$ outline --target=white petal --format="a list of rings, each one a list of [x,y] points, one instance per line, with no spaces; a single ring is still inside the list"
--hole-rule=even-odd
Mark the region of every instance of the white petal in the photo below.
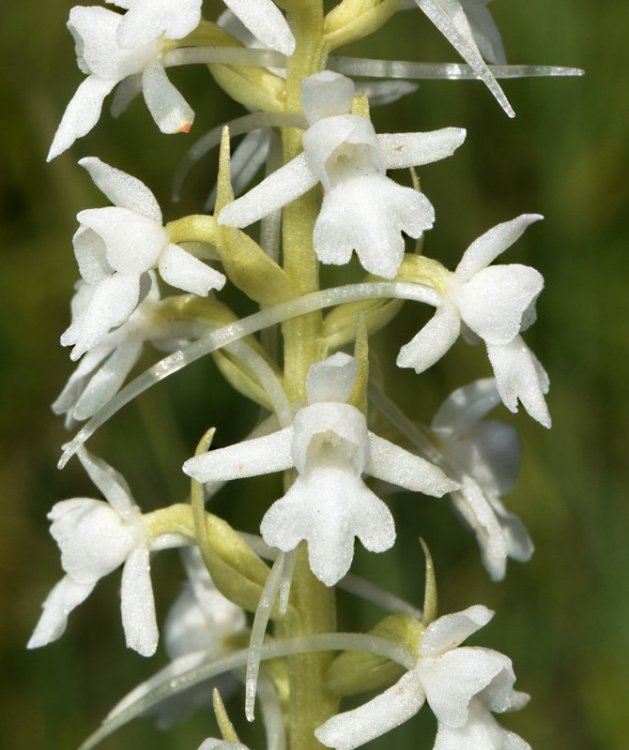
[[[204,577],[203,581],[194,579],[186,586],[170,609],[163,628],[164,643],[170,658],[174,659],[195,652],[205,652],[206,657],[216,656],[223,651],[222,640],[225,636],[231,636],[242,631],[246,625],[244,611],[225,598],[215,587],[211,580],[203,562],[201,562]],[[195,558],[201,558],[197,548],[189,548],[182,550],[185,559],[189,557],[192,550],[196,550]]]
[[[117,81],[113,80],[104,80],[90,74],[80,85],[66,108],[60,124],[56,132],[47,157],[48,162],[69,148],[75,140],[85,135],[92,129],[99,119],[104,99],[114,87]]]
[[[150,112],[160,131],[167,134],[180,132],[189,133],[194,120],[194,112],[180,93],[169,80],[162,65],[158,60],[153,60],[144,70],[142,76],[142,88],[145,101]]]
[[[550,428],[551,420],[544,397],[548,390],[548,376],[536,357],[526,345],[519,335],[511,343],[504,345],[487,345],[487,351],[496,379],[497,387],[503,402],[510,411],[516,412],[518,400],[522,403],[527,412],[543,426]]]
[[[257,40],[251,32],[247,29],[239,18],[229,9],[225,9],[219,16],[217,20],[217,25],[239,41],[246,47],[254,47]]]
[[[490,496],[489,500],[502,528],[507,545],[509,557],[520,562],[526,562],[531,559],[534,550],[534,546],[526,528],[519,518],[506,510],[504,506],[496,496]]]
[[[511,118],[515,115],[502,89],[485,63],[477,46],[467,19],[458,0],[415,0],[419,7],[428,17],[484,82],[505,111]]]
[[[489,62],[498,65],[507,65],[507,60],[503,43],[498,28],[486,6],[489,0],[460,0],[470,25],[475,40],[483,57]]]
[[[453,727],[463,726],[468,719],[468,708],[472,698],[482,692],[498,677],[502,683],[502,675],[506,674],[511,688],[515,679],[510,660],[505,656],[495,651],[476,647],[460,647],[447,652],[437,659],[423,658],[418,661],[416,670],[426,693],[426,698],[438,721]]]
[[[55,414],[63,414],[72,410],[81,396],[85,388],[85,382],[91,374],[112,351],[106,346],[102,346],[95,348],[86,354],[70,377],[67,383],[60,394],[52,405],[52,409]]]
[[[315,224],[313,239],[315,252],[322,263],[339,265],[347,263],[355,249],[363,268],[369,272],[385,278],[393,278],[397,272],[403,258],[404,246],[403,232],[415,238],[419,237],[423,231],[431,228],[434,221],[434,210],[426,197],[413,189],[400,186],[383,175],[373,174],[342,181],[338,186],[326,191],[320,213]]]
[[[152,656],[156,651],[158,639],[158,632],[153,594],[150,576],[150,559],[148,549],[144,547],[139,547],[132,551],[127,560],[123,570],[121,588],[121,609],[123,626],[127,646],[144,656]]]
[[[107,261],[114,270],[126,275],[138,275],[155,267],[161,252],[168,245],[168,236],[161,224],[127,208],[106,207],[81,211],[77,216],[80,223],[88,227],[98,234],[105,243],[107,254]]]
[[[463,727],[453,727],[439,723],[436,740],[433,750],[531,750],[531,746],[517,735],[501,727],[483,706],[480,700],[474,699],[470,704],[469,719]]]
[[[93,74],[106,81],[121,81],[128,76],[135,75],[142,72],[147,65],[160,57],[162,44],[157,40],[152,43],[131,49],[124,49],[118,43],[117,35],[123,16],[110,10],[94,6],[86,7],[76,6],[71,9],[68,24],[76,45],[77,62],[84,73]]]
[[[461,280],[468,280],[481,269],[487,266],[520,238],[529,225],[542,219],[542,215],[534,214],[523,214],[508,222],[502,223],[492,228],[478,238],[468,247],[455,271],[457,277]]]
[[[255,37],[269,48],[274,49],[286,55],[291,55],[295,48],[295,40],[286,20],[281,12],[271,0],[225,0],[225,3]]]
[[[139,358],[142,348],[142,342],[136,338],[123,342],[101,367],[97,370],[84,389],[72,410],[72,418],[78,420],[84,420],[90,418],[111,399],[119,389],[130,371]]]
[[[82,583],[93,583],[112,572],[122,564],[141,537],[141,528],[135,523],[126,523],[120,515],[106,502],[83,498],[57,502],[48,516],[52,522],[50,532],[60,548],[63,569],[76,581]]]
[[[114,118],[118,118],[127,109],[130,104],[142,91],[142,75],[138,73],[129,76],[121,81],[117,87],[112,98],[109,109],[110,115]]]
[[[340,74],[330,71],[322,71],[303,80],[301,97],[304,114],[310,125],[321,119],[335,116],[349,114],[355,87],[352,80]]]
[[[352,469],[336,468],[315,468],[305,475],[300,475],[284,497],[274,503],[264,516],[260,527],[264,542],[285,552],[294,550],[301,540],[307,540],[310,569],[327,586],[335,585],[349,570],[353,557],[355,536],[371,551],[381,552],[391,547],[396,540],[393,519],[386,505],[370,491]]]
[[[140,291],[140,278],[133,276],[127,276],[115,273],[97,286],[95,290],[88,309],[77,323],[72,325],[61,337],[62,345],[76,344],[70,358],[77,360],[82,354],[98,344],[110,329],[120,325],[128,319],[137,304]]]
[[[59,638],[66,629],[68,614],[87,598],[95,586],[96,581],[88,583],[78,583],[67,575],[53,587],[43,604],[43,612],[27,644],[27,648],[31,649],[43,646]]]
[[[469,431],[492,409],[500,402],[494,378],[484,378],[476,381],[457,389],[450,394],[437,411],[431,423],[431,429],[442,437],[461,434]]]
[[[171,0],[136,0],[132,3],[128,2],[129,11],[123,16],[118,32],[118,40],[121,47],[131,48],[145,45],[157,39],[163,35],[169,39],[180,39],[194,30],[198,25],[201,18],[201,10],[202,0],[179,0],[175,3]]]
[[[307,386],[308,400],[310,404],[318,402],[346,402],[350,397],[358,372],[358,365],[356,359],[343,352],[338,352],[323,361],[312,365],[309,369],[307,379]]]
[[[379,145],[383,152],[386,169],[396,169],[422,165],[435,162],[452,155],[457,148],[464,142],[466,135],[466,129],[449,127],[434,131],[422,133],[409,133],[381,134],[377,136]]]
[[[111,505],[124,519],[136,514],[137,510],[132,498],[130,488],[122,475],[97,456],[90,454],[84,447],[77,451],[79,460],[94,484]]]
[[[420,649],[421,656],[434,657],[458,646],[470,636],[489,622],[495,613],[481,605],[475,605],[463,611],[442,616],[429,625],[423,636]]]
[[[162,214],[154,194],[138,179],[101,161],[95,157],[86,157],[77,162],[88,171],[94,183],[99,189],[115,206],[128,209],[144,216],[161,225],[162,221]]]
[[[493,581],[502,580],[506,573],[507,558],[510,553],[509,544],[500,520],[497,516],[490,498],[470,476],[462,476],[461,489],[451,494],[452,501],[457,511],[473,532],[477,540],[481,553],[483,564]]]
[[[492,420],[482,423],[462,439],[453,439],[446,444],[445,451],[447,460],[472,476],[477,483],[490,495],[504,496],[511,492],[518,474],[520,458],[520,448],[517,430],[511,425]]]
[[[221,289],[226,281],[226,277],[221,273],[207,265],[179,246],[171,243],[161,254],[158,266],[161,277],[168,283],[177,288],[201,296],[206,296],[213,289]]]
[[[482,269],[468,281],[460,285],[453,285],[449,298],[458,306],[462,319],[477,336],[492,344],[505,344],[512,340],[522,329],[523,318],[543,288],[544,280],[540,273],[530,267],[517,264],[492,266]]]
[[[338,714],[327,721],[315,731],[315,736],[323,745],[340,750],[352,750],[387,732],[408,720],[418,712],[424,703],[425,697],[423,690],[414,673],[409,671],[394,685],[367,703],[353,710]]]
[[[107,260],[106,247],[102,238],[94,231],[81,225],[72,238],[74,252],[82,279],[90,285],[97,285],[112,274],[113,270]],[[83,294],[87,300],[88,295],[85,290]],[[87,308],[86,304],[83,309]]]
[[[358,93],[363,93],[367,95],[370,106],[376,106],[385,105],[397,101],[405,96],[415,92],[418,88],[417,84],[401,80],[383,81],[361,81],[358,86]]]
[[[287,470],[293,466],[291,447],[293,429],[289,427],[268,435],[214,450],[186,461],[183,466],[183,471],[199,482],[220,481],[247,477]]]
[[[369,456],[366,468],[368,474],[401,487],[439,497],[457,488],[458,484],[452,481],[435,465],[370,432],[369,437]]]
[[[427,369],[440,359],[454,343],[458,337],[461,325],[458,312],[455,307],[445,300],[437,309],[435,315],[419,332],[413,339],[401,348],[396,361],[398,367],[413,367],[418,374]]]
[[[305,155],[301,154],[267,177],[255,187],[244,195],[223,208],[218,218],[218,223],[236,227],[245,227],[270,214],[304,194],[318,183],[309,167]]]

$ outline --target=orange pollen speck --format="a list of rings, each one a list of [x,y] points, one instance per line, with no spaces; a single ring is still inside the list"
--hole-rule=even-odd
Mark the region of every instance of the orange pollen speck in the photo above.
[[[185,133],[189,133],[191,129],[192,125],[193,124],[189,122],[185,122],[180,128],[178,132]]]

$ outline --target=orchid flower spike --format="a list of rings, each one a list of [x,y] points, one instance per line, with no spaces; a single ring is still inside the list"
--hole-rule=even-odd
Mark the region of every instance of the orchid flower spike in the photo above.
[[[55,504],[48,517],[52,522],[50,531],[60,548],[62,566],[66,574],[50,592],[43,605],[43,612],[28,643],[28,648],[41,647],[59,638],[65,630],[69,613],[87,598],[99,580],[123,564],[121,595],[121,613],[127,646],[144,656],[150,656],[155,652],[158,640],[158,633],[150,574],[150,550],[183,545],[183,539],[173,535],[152,539],[146,529],[141,511],[134,502],[127,484],[121,475],[103,461],[81,449],[78,453],[80,461],[91,479],[107,501],[84,498],[66,500]]]
[[[76,308],[76,317],[61,338],[62,345],[75,345],[71,357],[75,360],[102,342],[109,331],[124,324],[150,289],[151,283],[148,272],[156,267],[164,280],[177,288],[205,297],[211,289],[221,289],[226,280],[225,276],[202,262],[180,246],[172,243],[162,222],[162,213],[152,192],[139,180],[90,156],[79,162],[89,173],[96,184],[115,206],[81,211],[77,216],[80,226],[73,239],[74,249],[82,278],[88,286],[81,290],[82,297]]]
[[[391,547],[395,539],[394,521],[388,508],[364,483],[362,476],[367,474],[413,491],[439,496],[458,487],[442,471],[427,461],[368,431],[365,415],[347,402],[357,374],[357,361],[347,354],[338,353],[310,367],[307,381],[308,405],[299,410],[290,426],[269,435],[210,452],[186,461],[183,470],[199,482],[228,480],[296,468],[298,476],[295,482],[286,494],[269,508],[261,523],[261,534],[266,543],[285,552],[295,549],[302,540],[307,540],[310,566],[315,576],[329,587],[335,584],[349,571],[353,557],[354,538],[358,537],[367,550],[380,553]]]
[[[484,340],[496,380],[497,389],[504,404],[511,412],[516,412],[518,399],[531,416],[547,428],[551,423],[544,397],[549,388],[548,376],[540,363],[518,334],[536,321],[535,302],[543,287],[543,279],[540,273],[531,267],[518,264],[490,266],[491,262],[515,242],[530,224],[543,218],[536,214],[523,214],[515,219],[495,226],[470,245],[449,280],[435,315],[413,339],[401,348],[397,360],[397,366],[414,368],[419,374],[441,358],[455,342],[464,323],[464,334],[469,341]]]
[[[107,334],[93,347],[83,357],[52,407],[55,414],[66,414],[66,427],[71,428],[75,422],[90,418],[115,395],[140,357],[145,343],[150,342],[162,351],[173,351],[181,347],[182,343],[197,338],[205,329],[195,322],[166,320],[159,314],[160,308],[159,292],[154,271],[149,271],[150,285],[149,291],[129,317],[121,326]],[[86,311],[94,294],[94,288],[81,279],[77,284],[71,306],[73,323],[79,320]]]
[[[501,38],[497,28],[486,7],[488,0],[413,0],[417,5],[450,43],[487,87],[509,117],[514,117],[515,113],[499,84],[482,57],[501,65],[506,62]]]
[[[515,677],[510,658],[493,650],[477,647],[460,647],[461,643],[486,624],[493,616],[493,612],[480,604],[457,613],[444,616],[431,623],[422,635],[415,667],[403,675],[395,685],[360,707],[334,716],[316,730],[315,735],[322,744],[337,750],[352,750],[389,731],[413,717],[427,700],[439,723],[434,750],[530,750],[530,745],[515,734],[501,727],[491,714],[519,709],[527,703],[529,696],[514,690]]]
[[[398,185],[386,176],[386,170],[427,164],[451,155],[464,141],[465,129],[447,128],[426,133],[407,133],[377,135],[369,119],[349,113],[355,90],[352,80],[331,71],[324,71],[304,80],[302,84],[302,105],[309,127],[303,135],[304,152],[266,178],[246,194],[224,207],[218,218],[219,223],[237,227],[244,227],[270,214],[304,194],[320,182],[324,190],[323,203],[314,228],[314,250],[321,262],[334,265],[346,264],[355,250],[363,267],[372,274],[392,279],[399,269],[404,251],[403,232],[416,239],[434,224],[434,209],[426,197],[418,191]]]
[[[522,522],[505,508],[500,498],[513,490],[519,467],[520,449],[517,431],[513,426],[495,420],[482,421],[483,417],[501,401],[493,378],[485,378],[464,386],[451,393],[438,410],[431,424],[431,429],[448,466],[462,486],[451,494],[454,505],[475,534],[480,547],[484,565],[493,580],[499,580],[505,577],[507,557],[526,563],[533,553],[533,544]]]

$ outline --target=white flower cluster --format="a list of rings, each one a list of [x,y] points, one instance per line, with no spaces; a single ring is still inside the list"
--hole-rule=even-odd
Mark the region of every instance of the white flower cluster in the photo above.
[[[415,641],[367,636],[334,642],[339,633],[301,632],[303,602],[290,594],[296,567],[318,596],[351,580],[355,538],[371,553],[392,548],[397,534],[391,511],[369,480],[440,498],[446,494],[477,540],[485,567],[493,581],[505,577],[507,558],[528,561],[534,548],[522,522],[502,505],[520,469],[516,428],[484,417],[501,403],[514,413],[520,404],[541,426],[550,427],[547,373],[520,335],[533,324],[544,278],[527,264],[493,264],[541,215],[527,213],[493,227],[469,245],[453,273],[420,252],[407,252],[407,238],[421,239],[435,224],[435,210],[413,174],[413,187],[399,184],[393,171],[431,164],[453,155],[466,139],[464,128],[446,127],[428,132],[376,133],[365,90],[382,103],[414,88],[389,82],[358,86],[340,71],[352,58],[329,58],[338,38],[350,41],[368,35],[394,12],[419,8],[464,58],[466,73],[483,81],[508,114],[513,112],[489,65],[506,65],[502,41],[484,0],[401,0],[400,4],[345,0],[324,15],[323,3],[228,0],[217,23],[202,19],[202,0],[113,0],[116,9],[74,6],[68,21],[84,80],[68,105],[50,148],[49,160],[62,153],[97,124],[105,98],[117,87],[111,110],[117,115],[141,91],[153,119],[163,133],[189,132],[195,112],[166,76],[168,66],[205,62],[220,85],[249,109],[235,135],[245,135],[231,179],[229,131],[218,126],[209,140],[221,146],[215,215],[198,214],[167,224],[155,196],[140,180],[91,156],[78,161],[112,205],[80,211],[73,245],[80,276],[71,305],[72,321],[60,339],[78,365],[52,408],[71,424],[90,418],[97,426],[125,400],[118,392],[148,343],[170,354],[140,381],[150,384],[210,352],[231,384],[272,413],[246,440],[208,451],[208,441],[182,468],[192,480],[191,501],[143,515],[121,475],[82,447],[90,425],[71,443],[86,471],[105,499],[76,498],[57,503],[48,516],[65,575],[47,597],[28,647],[40,647],[62,636],[70,612],[88,597],[100,579],[122,566],[121,613],[127,646],[148,657],[156,651],[159,636],[150,573],[151,553],[181,545],[188,579],[163,628],[170,664],[127,696],[108,716],[113,725],[129,714],[153,714],[164,728],[208,701],[207,685],[217,679],[227,691],[246,666],[247,715],[252,714],[260,661],[294,655],[279,636],[296,635],[304,650],[366,650],[406,666],[404,675],[367,703],[311,727],[320,744],[337,750],[353,750],[413,717],[427,701],[438,721],[434,750],[530,750],[528,743],[498,724],[493,715],[522,707],[529,697],[515,691],[512,661],[494,650],[460,645],[490,620],[494,613],[480,605],[435,619],[427,597],[423,615],[414,610]],[[437,309],[427,324],[398,352],[397,366],[423,372],[441,359],[459,338],[485,345],[494,376],[455,389],[427,427],[418,429],[369,378],[369,335],[388,321],[387,302],[404,299],[427,302]],[[284,472],[285,486],[264,509],[257,536],[241,534],[204,510],[203,501],[226,481]],[[348,265],[354,253],[368,276],[355,285],[319,290],[317,264]],[[273,685],[268,737],[284,736],[287,676],[283,672]],[[216,696],[214,705],[224,739],[206,739],[198,750],[244,750]],[[261,307],[243,320],[215,296],[229,282]],[[317,48],[299,59],[307,32],[303,20],[316,4],[320,12]],[[285,369],[257,332],[283,324]],[[304,316],[327,307],[335,308],[309,330]],[[240,230],[262,220],[260,243]],[[265,640],[266,626],[277,618],[286,626]],[[266,174],[258,184],[246,189],[266,160]],[[251,645],[244,659],[238,650],[244,635]],[[393,431],[386,433],[374,416],[387,418]],[[355,341],[353,356],[339,349]],[[250,629],[243,608],[255,614]],[[300,205],[307,217],[297,227]],[[286,747],[276,738],[269,750]]]
[[[161,277],[172,286],[204,297],[210,290],[222,288],[226,280],[224,275],[208,266],[180,246],[171,242],[162,222],[162,214],[153,193],[137,179],[94,158],[87,158],[80,161],[99,188],[113,203],[112,207],[84,210],[77,215],[80,225],[73,238],[74,250],[83,282],[76,295],[72,323],[60,338],[63,345],[74,345],[72,359],[77,359],[103,342],[108,333],[126,323],[140,302],[151,290],[151,270],[158,270]]]

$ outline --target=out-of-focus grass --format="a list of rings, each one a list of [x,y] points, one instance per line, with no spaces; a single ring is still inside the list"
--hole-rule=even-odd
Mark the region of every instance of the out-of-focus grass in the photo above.
[[[535,264],[544,274],[548,285],[539,303],[539,320],[526,337],[551,373],[553,430],[548,434],[522,414],[516,421],[523,434],[523,473],[509,504],[531,529],[538,551],[529,565],[511,564],[505,583],[491,584],[481,569],[473,540],[453,522],[447,503],[399,496],[391,501],[401,534],[398,551],[377,557],[357,552],[358,569],[418,601],[423,581],[417,535],[427,538],[437,566],[443,612],[482,602],[497,609],[496,618],[477,641],[512,655],[521,688],[534,696],[528,709],[505,720],[536,747],[557,750],[625,750],[629,662],[627,443],[629,356],[626,164],[629,139],[629,90],[625,82],[629,6],[621,1],[493,2],[512,62],[576,65],[588,70],[584,80],[511,81],[504,85],[519,116],[509,123],[480,84],[430,82],[402,102],[373,114],[382,130],[406,130],[458,125],[468,127],[468,142],[453,159],[422,170],[422,184],[437,209],[438,224],[426,239],[426,252],[454,265],[469,242],[489,226],[528,210],[547,215],[504,259]],[[33,654],[23,650],[45,594],[60,573],[57,550],[48,536],[44,513],[59,499],[93,493],[75,465],[59,475],[54,466],[65,432],[48,407],[71,371],[68,355],[57,346],[76,272],[70,244],[75,212],[103,201],[74,160],[92,153],[142,178],[157,194],[168,218],[197,209],[215,166],[198,167],[182,208],[168,204],[168,178],[190,140],[160,136],[139,102],[117,122],[104,115],[95,131],[48,167],[43,163],[49,142],[65,105],[80,81],[64,22],[71,2],[27,0],[2,7],[0,58],[2,64],[0,202],[2,258],[0,281],[0,340],[2,524],[0,528],[0,594],[2,598],[0,735],[22,750],[73,748],[95,725],[113,702],[155,666],[123,650],[115,575],[101,583],[90,600],[71,617],[69,631],[58,643]],[[149,507],[177,499],[186,491],[177,469],[207,423],[224,426],[224,443],[242,431],[228,390],[203,363],[163,385],[114,420],[92,444],[127,475],[139,501]],[[449,390],[490,371],[481,350],[460,344],[424,378],[387,365],[417,327],[417,311],[408,307],[379,349],[397,398],[415,418],[427,420]],[[385,57],[442,60],[455,57],[418,13],[406,15],[364,49]],[[199,70],[175,73],[197,111],[196,134],[237,111]],[[194,748],[210,729],[207,715],[167,736],[142,721],[108,742],[111,748],[148,743],[157,748]],[[235,486],[220,504],[238,525],[254,528],[263,507]],[[432,724],[427,715],[379,743],[378,747],[430,747]],[[155,562],[156,578],[167,583],[158,600],[161,613],[174,593],[173,556]],[[377,613],[342,596],[347,623],[373,622]],[[242,424],[255,418],[254,409],[241,408]]]

